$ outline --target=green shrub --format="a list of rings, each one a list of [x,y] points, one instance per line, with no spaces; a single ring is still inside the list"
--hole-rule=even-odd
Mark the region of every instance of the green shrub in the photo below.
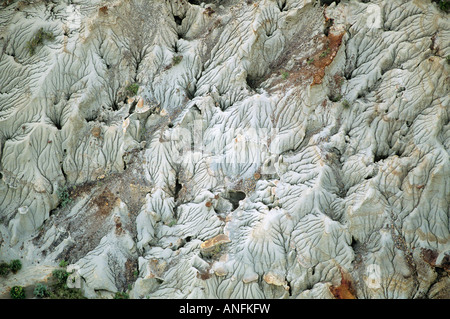
[[[349,108],[350,106],[350,102],[349,104],[348,100],[344,99],[342,103],[342,106],[345,108]]]
[[[440,0],[439,3],[439,8],[443,11],[447,13],[450,11],[450,1],[448,0]]]
[[[25,292],[23,287],[21,286],[13,286],[10,291],[10,295],[12,299],[25,299]]]
[[[52,299],[87,299],[83,295],[81,291],[81,289],[73,288],[69,288],[66,286],[55,286],[49,294],[49,298]]]
[[[57,280],[56,284],[52,285],[48,294],[49,298],[54,299],[87,299],[82,295],[81,289],[75,288],[69,288],[67,285],[67,280],[70,274],[66,269],[55,269],[52,273],[52,277]]]
[[[38,283],[35,287],[35,288],[33,292],[34,296],[38,297],[39,298],[43,298],[49,296],[49,294],[47,286],[40,283]]]
[[[133,96],[137,94],[139,87],[140,86],[136,83],[132,83],[134,84],[130,84],[126,89],[127,94]]]
[[[42,44],[46,40],[52,40],[55,38],[53,34],[53,33],[45,31],[44,30],[43,28],[40,28],[35,34],[31,40],[26,43],[26,46],[30,55],[33,55],[35,52],[37,47]]]
[[[326,57],[331,51],[330,47],[329,49],[328,47],[327,49],[320,53],[319,57],[322,58]]]
[[[311,58],[307,60],[307,65],[311,65],[310,64],[314,63],[314,58]]]
[[[72,202],[72,200],[70,197],[70,195],[67,187],[62,188],[64,189],[58,189],[57,194],[58,192],[58,198],[60,202],[61,207],[63,207],[63,208]]]
[[[10,270],[9,264],[5,262],[0,262],[0,276],[5,277],[9,274]]]
[[[54,269],[52,273],[52,277],[56,279],[58,284],[61,285],[66,285],[67,279],[68,278],[70,274],[64,269]]]
[[[22,264],[20,260],[12,260],[9,265],[10,270],[14,273],[16,273],[22,268]]]
[[[224,244],[220,244],[216,246],[215,246],[212,251],[209,251],[206,255],[213,259],[218,259],[223,253]]]
[[[280,72],[283,79],[287,79],[289,76],[289,72],[288,72],[284,70],[283,70]]]
[[[0,262],[0,276],[4,277],[8,275],[10,271],[14,273],[14,274],[18,272],[22,267],[22,264],[20,260],[13,260],[9,263],[4,262]]]
[[[66,267],[68,264],[68,262],[63,259],[63,260],[60,261],[59,266],[62,267]]]
[[[177,221],[176,219],[172,219],[171,221],[166,224],[170,227],[171,227],[175,225],[176,225]]]
[[[129,299],[129,294],[125,292],[116,292],[114,298],[115,299]]]
[[[183,58],[183,56],[173,56],[172,61],[172,65],[176,65],[180,63]]]

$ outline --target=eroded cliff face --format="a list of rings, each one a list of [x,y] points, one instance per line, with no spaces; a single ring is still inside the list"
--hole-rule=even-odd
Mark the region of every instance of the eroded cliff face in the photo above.
[[[449,233],[450,169],[449,90],[450,22],[447,14],[431,1],[343,1],[326,5],[306,0],[215,1],[155,0],[79,1],[4,1],[0,11],[0,260],[22,259],[23,270],[13,277],[0,279],[0,294],[14,283],[29,285],[46,277],[61,259],[69,261],[84,294],[90,298],[107,298],[122,290],[137,298],[449,298]]]

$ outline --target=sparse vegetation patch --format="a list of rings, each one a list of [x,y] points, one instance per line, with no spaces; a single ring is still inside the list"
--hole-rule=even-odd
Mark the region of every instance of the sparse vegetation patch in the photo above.
[[[43,28],[40,28],[35,34],[32,39],[27,42],[26,45],[27,50],[30,55],[34,55],[38,46],[43,44],[45,40],[50,40],[48,41],[54,40],[55,37],[52,32],[46,31],[45,32]]]
[[[280,72],[283,79],[287,79],[289,76],[289,72],[285,71],[287,70],[283,70]]]
[[[179,55],[177,55],[173,57],[172,60],[172,65],[176,65],[180,63],[183,58],[183,56]]]
[[[137,83],[133,83],[128,86],[127,85],[126,91],[128,95],[134,96],[138,93],[139,85]]]
[[[16,259],[17,260],[12,260],[12,261],[8,263],[6,262],[0,262],[0,275],[1,277],[5,277],[11,272],[15,274],[16,273],[22,268],[22,264],[21,261]]]
[[[69,191],[67,187],[62,188],[64,189],[59,189],[58,192],[58,198],[60,202],[61,207],[63,208],[72,203],[72,199],[70,196]]]

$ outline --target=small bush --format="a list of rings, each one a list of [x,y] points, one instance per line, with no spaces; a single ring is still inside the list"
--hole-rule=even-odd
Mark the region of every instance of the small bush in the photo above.
[[[54,299],[87,299],[82,295],[81,289],[75,288],[69,288],[67,285],[67,280],[70,274],[64,269],[55,269],[52,273],[52,278],[56,279],[57,283],[51,286],[50,290],[48,294],[49,298]]]
[[[331,51],[331,50],[332,49],[328,48],[327,49],[320,53],[319,57],[322,58],[326,57]]]
[[[49,296],[49,294],[47,286],[40,283],[38,283],[35,287],[35,288],[33,292],[34,296],[38,297],[39,298],[43,298]]]
[[[61,207],[63,207],[63,208],[72,202],[72,200],[70,197],[69,191],[68,191],[67,187],[66,187],[62,189],[58,189],[58,198],[60,202]]]
[[[289,76],[289,72],[288,72],[284,70],[283,70],[280,72],[283,79],[287,79]]]
[[[307,65],[311,65],[310,64],[314,63],[314,58],[311,58],[307,60]]]
[[[136,83],[132,83],[134,84],[130,84],[126,89],[127,94],[133,96],[137,94],[139,87],[140,86]]]
[[[115,299],[129,299],[129,294],[125,292],[116,292],[114,298]]]
[[[35,34],[31,40],[26,43],[26,46],[30,55],[33,55],[35,52],[37,47],[42,44],[46,40],[52,40],[55,38],[53,34],[53,33],[45,31],[44,30],[43,28],[40,28]]]
[[[223,251],[224,245],[222,244],[215,246],[213,250],[208,253],[206,254],[213,259],[218,259],[223,253]]]
[[[180,63],[183,58],[183,56],[177,55],[179,56],[174,56],[172,59],[172,65],[176,65]]]
[[[64,269],[54,269],[52,273],[52,277],[56,279],[59,285],[65,285],[70,274]]]
[[[170,227],[174,226],[175,224],[176,226],[177,220],[176,219],[172,219],[167,225]]]
[[[349,108],[350,106],[350,102],[349,104],[348,100],[344,99],[342,103],[342,106],[345,108]]]
[[[5,277],[8,275],[10,271],[10,267],[8,263],[4,262],[0,262],[0,276]]]
[[[22,264],[20,260],[12,260],[9,265],[10,270],[14,273],[16,273],[22,268]]]
[[[53,287],[52,291],[49,294],[49,298],[52,299],[86,299],[83,295],[81,291],[81,289],[73,288],[69,288],[66,286],[55,286],[57,287]]]
[[[9,263],[4,262],[0,262],[0,276],[5,277],[11,272],[16,273],[22,268],[22,264],[20,260],[13,260]]]
[[[13,286],[10,291],[10,295],[12,299],[25,299],[25,292],[23,287],[21,286]]]
[[[450,1],[448,0],[440,0],[439,3],[439,8],[443,11],[447,13],[449,13],[450,9]]]
[[[68,264],[68,262],[64,260],[61,260],[59,264],[60,267],[66,267]]]

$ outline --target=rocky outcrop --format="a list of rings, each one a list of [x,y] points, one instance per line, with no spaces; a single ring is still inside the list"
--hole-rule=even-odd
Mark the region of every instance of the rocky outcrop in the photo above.
[[[337,1],[330,4],[312,0],[192,1],[96,0],[65,3],[46,1],[4,3],[0,16],[0,260],[21,259],[25,267],[53,267],[62,259],[69,261],[87,298],[108,298],[127,289],[133,298],[448,298],[450,165],[449,94],[450,23],[446,12],[432,1]]]

